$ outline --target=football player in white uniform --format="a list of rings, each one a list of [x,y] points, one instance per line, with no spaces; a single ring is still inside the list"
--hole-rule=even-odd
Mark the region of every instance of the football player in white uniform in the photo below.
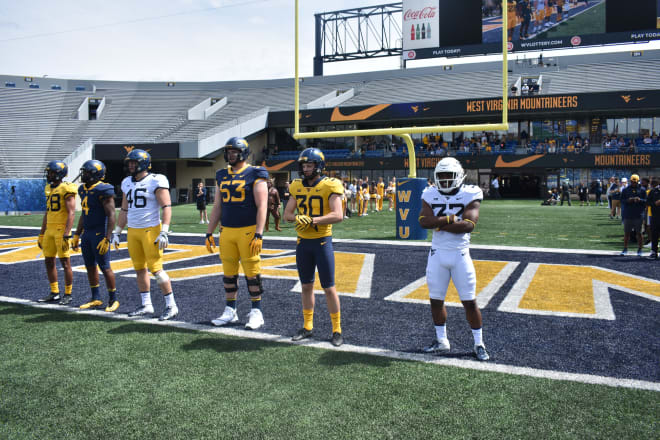
[[[469,252],[470,234],[478,222],[480,204],[483,198],[482,190],[477,186],[463,184],[465,174],[460,162],[453,158],[443,158],[436,166],[434,173],[435,185],[427,187],[422,194],[422,207],[418,221],[423,228],[434,230],[427,264],[426,275],[430,298],[432,316],[436,332],[436,340],[429,346],[422,350],[427,353],[437,353],[449,351],[450,347],[446,332],[447,313],[444,302],[450,279],[453,281],[465,310],[467,320],[472,330],[474,341],[474,349],[477,359],[484,361],[489,359],[482,337],[482,320],[481,313],[476,303],[476,272]]]
[[[165,311],[160,315],[159,320],[168,320],[177,316],[178,312],[168,275],[163,269],[162,259],[164,250],[168,245],[168,232],[171,219],[171,203],[168,179],[163,175],[150,173],[151,165],[151,156],[143,150],[133,149],[124,160],[126,170],[130,175],[122,181],[121,188],[123,195],[121,209],[118,215],[115,229],[112,236],[111,244],[118,248],[120,240],[120,234],[124,227],[128,225],[127,234],[128,249],[137,277],[137,282],[143,304],[128,316],[141,316],[154,313],[150,291],[150,279],[148,271],[153,274],[164,296],[166,305]],[[162,208],[162,225],[159,212]]]

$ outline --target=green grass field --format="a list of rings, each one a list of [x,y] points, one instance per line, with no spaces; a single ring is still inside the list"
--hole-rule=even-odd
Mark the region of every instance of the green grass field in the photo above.
[[[479,223],[472,236],[472,244],[581,249],[618,250],[622,247],[623,229],[619,221],[609,220],[607,208],[593,205],[580,207],[578,202],[573,202],[573,206],[540,206],[539,200],[485,200],[481,207]],[[371,213],[366,217],[352,217],[333,227],[334,238],[391,240],[395,240],[395,212],[386,210],[378,213]],[[172,232],[206,233],[206,225],[199,225],[199,215],[194,204],[174,206]],[[0,224],[14,226],[41,226],[42,215],[0,217]],[[271,230],[265,236],[295,236],[295,230],[292,223],[283,223],[283,232],[275,232],[271,217]]]
[[[660,393],[457,368],[213,334],[11,304],[0,304],[0,439],[304,439],[341,439],[518,438],[523,439],[598,438],[648,439],[657,437]],[[603,207],[541,207],[538,201],[487,201],[482,205],[481,216],[473,242],[483,244],[579,248],[611,250],[620,248],[621,224],[609,219]],[[340,238],[393,239],[395,216],[389,211],[350,219],[337,226],[335,235]],[[194,205],[175,206],[173,231],[203,233],[207,227],[199,224]],[[38,226],[42,216],[0,217],[2,225]],[[294,236],[293,226],[287,225],[281,235]]]
[[[654,439],[660,402],[657,392],[624,389],[485,372],[290,345],[212,335],[133,322],[126,322],[6,304],[0,306],[1,393],[0,438],[5,439],[304,439],[555,438],[607,438]]]
[[[605,26],[606,20],[605,21],[606,6],[604,1],[602,3],[576,16],[545,32],[540,33],[536,38],[543,39],[550,39],[558,37],[562,37],[578,35],[600,34],[606,32]]]

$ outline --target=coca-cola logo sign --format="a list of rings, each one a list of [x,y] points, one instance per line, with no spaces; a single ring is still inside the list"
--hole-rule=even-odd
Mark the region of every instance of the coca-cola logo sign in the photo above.
[[[581,37],[579,36],[573,36],[570,41],[573,46],[577,46],[581,44]]]
[[[404,16],[404,21],[421,19],[434,18],[436,15],[436,7],[425,7],[420,10],[409,9],[405,11]]]

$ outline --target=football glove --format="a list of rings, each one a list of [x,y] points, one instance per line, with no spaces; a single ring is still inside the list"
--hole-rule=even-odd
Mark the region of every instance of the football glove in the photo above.
[[[73,237],[71,244],[71,246],[72,250],[77,251],[79,247],[80,237],[80,235],[78,234],[74,234]]]
[[[214,238],[212,233],[207,233],[206,236],[205,240],[206,248],[209,253],[214,253],[216,245],[215,242]]]
[[[166,249],[169,243],[168,236],[167,232],[163,231],[161,231],[158,236],[154,242],[154,244],[157,244],[160,250]]]
[[[261,234],[255,233],[253,238],[250,243],[250,247],[251,255],[252,257],[256,256],[260,254],[262,250],[263,238]]]
[[[296,215],[295,220],[296,225],[295,227],[296,231],[301,232],[308,228],[312,223],[312,219],[310,216],[304,215]]]
[[[71,239],[72,239],[71,235],[64,235],[62,241],[61,248],[63,252],[68,252],[71,247]]]
[[[120,233],[114,232],[112,234],[112,239],[111,237],[110,243],[116,250],[119,249],[120,241]]]
[[[38,237],[38,239],[37,244],[40,249],[43,249],[42,245],[44,237],[44,234],[40,234]]]
[[[97,248],[99,255],[105,255],[108,251],[110,248],[110,241],[106,238],[108,237],[104,237],[98,244],[96,248]]]

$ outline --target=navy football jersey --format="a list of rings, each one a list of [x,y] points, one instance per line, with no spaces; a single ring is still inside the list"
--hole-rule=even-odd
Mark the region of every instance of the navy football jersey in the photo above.
[[[224,227],[242,227],[256,225],[256,218],[257,210],[254,198],[254,184],[259,180],[268,180],[268,172],[262,167],[258,167],[247,165],[238,171],[234,171],[230,168],[218,170],[216,174],[216,179],[219,190],[219,194],[216,195],[219,199],[221,203],[221,225]]]
[[[83,184],[79,186],[78,191],[81,201],[83,221],[83,228],[88,231],[95,230],[105,230],[106,226],[107,217],[103,207],[103,200],[107,197],[114,197],[114,190],[112,185],[100,181],[88,188]]]

